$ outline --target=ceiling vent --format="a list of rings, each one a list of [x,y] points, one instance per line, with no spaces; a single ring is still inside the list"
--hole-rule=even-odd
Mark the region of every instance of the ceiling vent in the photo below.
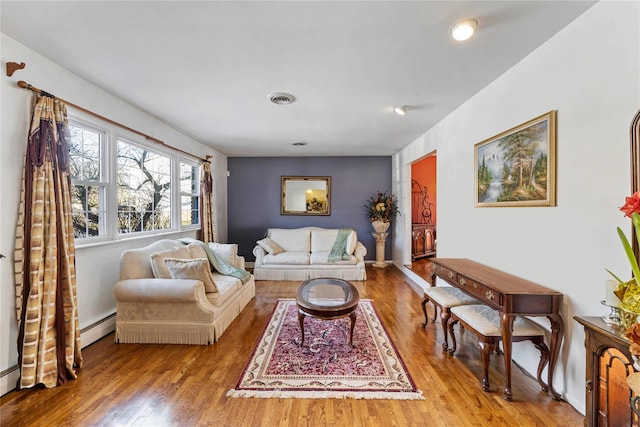
[[[287,105],[292,103],[295,101],[295,97],[293,95],[285,93],[281,93],[277,92],[279,93],[273,93],[268,95],[269,100],[273,103],[279,105]]]

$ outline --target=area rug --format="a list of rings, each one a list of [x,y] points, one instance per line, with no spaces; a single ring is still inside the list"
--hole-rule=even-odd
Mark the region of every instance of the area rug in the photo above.
[[[271,318],[264,331],[235,388],[226,393],[230,397],[280,398],[335,398],[423,400],[422,392],[416,389],[415,385],[382,324],[370,300],[359,300],[352,347],[349,343],[350,323],[349,317],[332,320],[323,320],[305,317],[305,343],[302,347],[295,300],[281,299],[277,303]]]

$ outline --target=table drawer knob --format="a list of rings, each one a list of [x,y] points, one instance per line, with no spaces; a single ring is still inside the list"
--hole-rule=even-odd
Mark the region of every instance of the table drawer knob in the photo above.
[[[455,275],[453,272],[449,272],[448,275],[449,278],[452,279],[456,276]]]
[[[490,290],[486,292],[485,295],[489,300],[493,300],[495,297],[495,295],[493,291]]]
[[[464,278],[460,278],[462,279],[459,279],[459,282],[461,286],[466,286],[466,280]]]

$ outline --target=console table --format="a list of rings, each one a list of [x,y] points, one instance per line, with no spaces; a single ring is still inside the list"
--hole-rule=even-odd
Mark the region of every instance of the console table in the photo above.
[[[513,322],[516,315],[537,316],[546,316],[551,324],[550,358],[548,369],[548,386],[553,399],[560,400],[561,396],[553,387],[553,374],[562,342],[564,325],[560,312],[563,294],[534,283],[468,259],[452,258],[433,258],[432,263],[432,284],[439,277],[448,283],[481,300],[487,305],[499,311],[501,315],[501,324],[506,382],[503,396],[507,400],[512,400],[511,379],[512,333]]]

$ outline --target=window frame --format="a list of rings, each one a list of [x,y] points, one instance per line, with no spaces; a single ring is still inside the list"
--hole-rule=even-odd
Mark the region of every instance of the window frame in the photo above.
[[[70,126],[86,127],[97,130],[104,135],[104,141],[101,141],[101,156],[100,160],[105,188],[105,204],[104,235],[75,238],[75,246],[79,247],[102,243],[116,242],[126,240],[177,233],[185,231],[198,231],[201,227],[201,216],[199,216],[197,224],[182,226],[180,206],[181,199],[180,184],[180,164],[187,164],[197,167],[198,179],[201,166],[198,158],[186,156],[175,150],[146,140],[142,137],[115,124],[92,118],[69,108],[68,120]],[[160,229],[145,231],[137,231],[126,233],[119,233],[117,225],[118,217],[118,187],[117,183],[118,153],[118,140],[169,158],[171,187],[168,193],[170,198],[170,227],[166,229]],[[202,202],[198,196],[198,211],[201,212]],[[82,182],[82,180],[72,180],[72,186],[77,182]]]
[[[201,165],[198,161],[179,156],[178,160],[179,162],[177,169],[178,176],[176,182],[179,184],[175,186],[176,188],[178,204],[177,208],[178,214],[178,221],[181,229],[186,231],[191,230],[199,230],[201,225],[201,220],[202,204],[200,188],[201,183],[200,182]],[[198,201],[198,219],[197,224],[182,225],[182,213],[181,204],[183,196],[197,197]],[[194,180],[196,184],[195,192],[190,193],[182,192],[180,176],[181,168],[183,164],[196,168]]]

